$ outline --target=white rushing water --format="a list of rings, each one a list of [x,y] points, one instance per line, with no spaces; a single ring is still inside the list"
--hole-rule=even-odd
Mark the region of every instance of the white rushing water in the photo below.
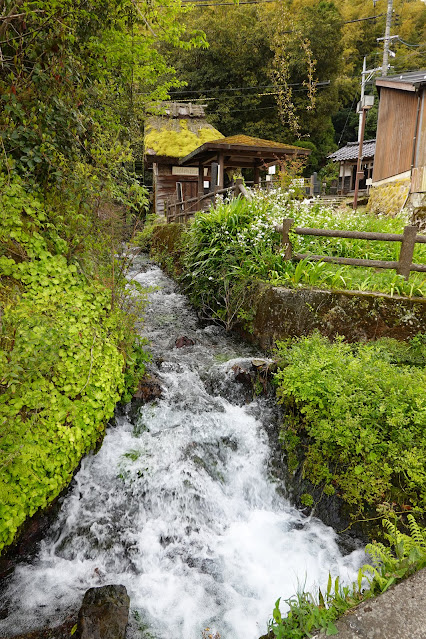
[[[125,584],[132,601],[128,639],[201,639],[203,628],[214,628],[222,639],[257,639],[265,630],[277,597],[288,598],[303,586],[309,589],[326,583],[329,572],[352,582],[364,556],[360,550],[342,557],[333,531],[314,518],[309,519],[288,504],[268,475],[269,445],[264,426],[274,411],[263,398],[246,404],[242,387],[233,380],[232,364],[253,354],[246,347],[232,342],[216,327],[201,328],[186,301],[157,267],[147,264],[144,271],[135,277],[144,285],[157,287],[151,294],[143,333],[151,339],[153,356],[164,397],[143,406],[133,424],[123,416],[108,431],[99,453],[85,458],[58,517],[32,561],[18,566],[2,599],[9,603],[9,616],[0,622],[0,637],[61,622],[67,613],[79,608],[85,589],[109,583]],[[195,340],[195,345],[178,349],[173,344],[183,334]]]

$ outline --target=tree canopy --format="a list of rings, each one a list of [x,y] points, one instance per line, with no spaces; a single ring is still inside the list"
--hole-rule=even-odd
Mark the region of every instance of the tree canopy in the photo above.
[[[188,84],[185,88],[173,92],[173,97],[186,100],[202,101],[207,105],[210,121],[225,135],[244,133],[293,143],[298,140],[316,148],[311,157],[311,169],[317,168],[319,159],[345,142],[356,139],[358,122],[355,107],[359,97],[363,57],[367,56],[367,68],[380,68],[384,43],[376,40],[384,35],[387,0],[381,0],[280,0],[276,2],[237,6],[216,4],[211,0],[206,6],[200,6],[185,17],[188,28],[205,31],[209,47],[201,50],[177,51],[166,50],[165,55],[176,68],[178,77]],[[395,55],[390,73],[424,67],[426,62],[426,5],[420,0],[395,0],[391,33],[401,37],[391,42]],[[376,109],[369,113],[366,132],[367,136],[375,137]],[[373,79],[367,90],[373,90]]]

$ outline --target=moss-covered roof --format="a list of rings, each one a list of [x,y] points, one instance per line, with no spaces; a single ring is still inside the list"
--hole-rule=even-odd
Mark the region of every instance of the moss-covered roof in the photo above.
[[[289,145],[286,143],[268,140],[249,136],[241,134],[232,136],[226,137],[222,137],[222,139],[215,141],[218,144],[248,146],[275,148],[282,148],[298,150],[301,148],[293,145]]]
[[[205,118],[173,118],[159,116],[149,118],[146,123],[145,130],[145,153],[148,155],[157,155],[178,158],[184,157],[203,144],[212,141],[220,140],[223,136],[219,131],[206,122]]]

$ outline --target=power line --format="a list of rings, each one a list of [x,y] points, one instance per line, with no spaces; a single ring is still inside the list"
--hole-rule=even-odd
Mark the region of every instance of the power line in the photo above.
[[[243,87],[230,87],[222,89],[218,92],[225,93],[231,91],[235,91],[255,89],[276,89],[278,85],[261,85],[250,85]],[[184,90],[170,91],[169,93],[170,95],[175,94],[189,93],[193,94],[194,93],[200,94],[208,93],[217,92],[217,89],[206,89],[204,90]],[[315,83],[315,86],[330,85],[330,80]],[[300,86],[304,85],[303,81],[298,83],[292,83],[285,86],[293,87]]]
[[[220,97],[196,97],[192,98],[187,98],[179,99],[178,102],[193,102],[194,100],[211,101],[217,101],[221,99]],[[249,94],[245,96],[235,96],[238,97],[259,97],[277,95],[279,94],[279,91],[269,92],[257,93]],[[317,87],[329,86],[330,81],[325,82],[314,85]],[[295,89],[295,92],[303,91],[304,90],[308,90],[308,87],[305,87],[301,89]],[[218,92],[222,94],[224,92]]]
[[[401,38],[398,36],[397,35],[397,40],[406,46],[414,48],[417,48],[421,46],[421,44],[411,44],[406,42]]]

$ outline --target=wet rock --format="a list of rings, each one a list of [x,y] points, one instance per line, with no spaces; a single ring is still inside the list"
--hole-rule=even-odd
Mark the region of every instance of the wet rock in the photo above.
[[[234,373],[234,377],[236,381],[246,386],[252,387],[252,376],[250,372],[238,365],[231,366]]]
[[[140,402],[140,404],[148,402],[161,397],[162,393],[161,386],[159,380],[155,376],[151,375],[146,375],[143,379],[139,381],[138,387],[133,397],[132,402],[136,400]]]
[[[252,359],[252,365],[255,369],[262,368],[266,367],[271,360],[261,359]]]
[[[143,379],[139,381],[138,387],[131,401],[130,408],[128,412],[128,418],[133,425],[136,425],[140,407],[145,404],[161,397],[162,395],[162,391],[159,379],[153,375],[146,375]]]
[[[108,585],[97,588],[90,588],[85,594],[81,608],[79,612],[77,634],[78,639],[124,639],[128,621],[130,600],[125,587],[122,585]]]
[[[187,336],[183,336],[176,339],[175,344],[176,348],[180,348],[188,346],[193,346],[196,342],[192,339],[187,337]]]

